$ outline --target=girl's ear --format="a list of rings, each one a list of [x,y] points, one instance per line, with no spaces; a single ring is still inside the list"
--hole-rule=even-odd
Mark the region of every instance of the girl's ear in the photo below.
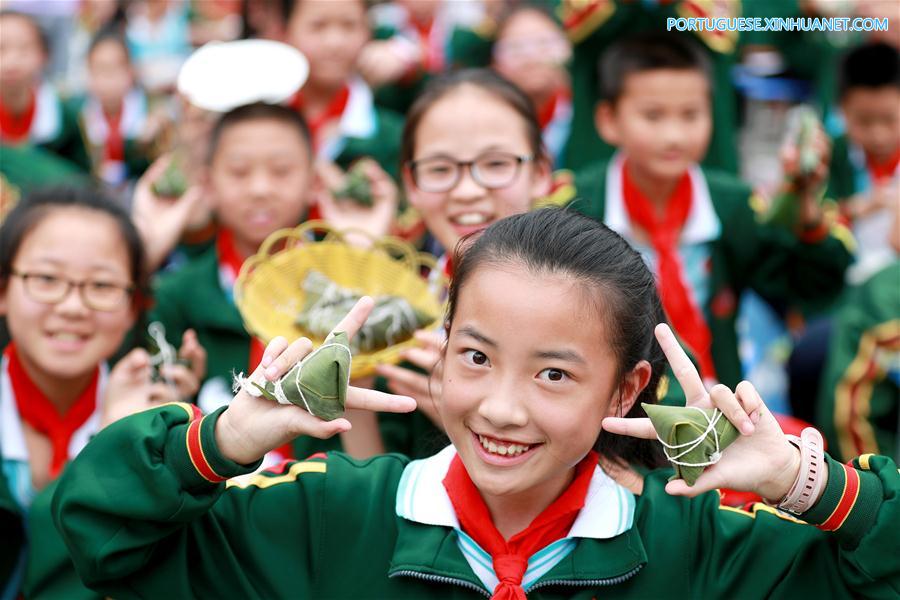
[[[626,373],[618,387],[617,393],[613,397],[619,397],[619,404],[611,403],[608,410],[610,416],[624,416],[630,411],[640,394],[649,383],[652,373],[652,368],[648,361],[642,359],[632,370]]]
[[[533,164],[531,188],[531,197],[534,199],[543,197],[550,193],[552,181],[552,166],[549,160],[545,156],[541,156],[536,158]]]
[[[595,110],[595,126],[602,139],[609,144],[615,146],[619,146],[620,137],[619,130],[614,107],[610,102],[599,102]]]
[[[7,313],[7,301],[8,281],[0,281],[0,317],[5,317]]]
[[[419,199],[419,191],[415,185],[413,180],[411,168],[407,165],[403,165],[401,168],[401,176],[402,184],[408,200],[413,207],[418,209],[420,204],[418,201]]]

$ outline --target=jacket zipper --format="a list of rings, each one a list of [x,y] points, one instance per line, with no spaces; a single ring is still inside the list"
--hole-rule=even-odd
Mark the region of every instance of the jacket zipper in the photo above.
[[[632,578],[643,568],[644,564],[639,564],[630,571],[622,575],[612,578],[588,580],[550,580],[538,583],[525,590],[526,594],[540,588],[555,585],[578,587],[608,586],[620,584]],[[404,570],[389,574],[390,577],[407,576],[437,583],[458,585],[479,592],[486,597],[490,598],[491,594],[479,586],[464,580],[442,576],[426,574],[411,570]]]
[[[634,576],[643,568],[644,564],[639,564],[631,570],[619,576],[605,579],[583,580],[551,580],[540,582],[528,588],[525,592],[527,594],[537,589],[553,585],[579,587],[608,586],[620,584],[628,580]]]
[[[465,580],[442,576],[426,574],[411,570],[402,570],[390,574],[389,577],[406,576],[432,582],[446,584],[453,584],[476,591],[488,598],[491,596],[490,592],[479,586]]]

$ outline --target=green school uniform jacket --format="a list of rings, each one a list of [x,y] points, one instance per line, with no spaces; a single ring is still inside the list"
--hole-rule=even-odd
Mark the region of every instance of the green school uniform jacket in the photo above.
[[[572,169],[582,169],[595,160],[609,158],[615,150],[600,138],[594,124],[594,115],[599,96],[598,62],[604,51],[619,38],[643,32],[666,31],[668,18],[736,17],[741,15],[742,1],[728,0],[724,2],[696,2],[689,0],[673,2],[627,2],[620,0],[566,0],[562,6],[562,21],[574,48],[571,69],[573,96],[573,118],[570,138],[563,164]],[[713,132],[704,165],[737,173],[737,98],[732,81],[731,71],[738,57],[739,32],[684,32],[698,45],[707,51],[711,63]]]
[[[116,598],[157,597],[188,598],[478,598],[490,595],[458,543],[461,536],[446,520],[449,501],[440,484],[447,467],[441,455],[415,462],[393,454],[357,462],[340,453],[301,462],[239,482],[213,483],[206,479],[238,475],[250,469],[226,460],[215,447],[215,413],[199,420],[184,405],[169,405],[129,417],[104,430],[65,472],[52,501],[51,512],[82,579],[99,592]],[[689,499],[668,496],[663,489],[669,469],[649,473],[640,496],[632,495],[607,478],[603,493],[620,512],[598,511],[583,528],[592,532],[571,542],[568,552],[549,571],[527,584],[529,599],[690,597],[771,598],[836,598],[847,597],[896,598],[900,584],[900,476],[891,459],[867,455],[845,468],[829,458],[829,480],[822,499],[805,514],[806,520],[834,532],[828,533],[759,504],[752,512],[720,507],[716,492]]]
[[[900,346],[900,260],[896,260],[859,286],[849,290],[840,309],[837,311],[819,398],[817,424],[828,440],[830,453],[846,460],[862,452],[877,452],[900,459]]]
[[[71,103],[78,116],[78,122],[84,145],[88,151],[93,173],[99,178],[117,185],[122,183],[116,179],[136,179],[150,166],[149,148],[139,140],[147,118],[147,102],[143,92],[137,89],[132,89],[123,100],[123,104],[120,128],[123,138],[123,160],[121,166],[121,173],[116,172],[110,173],[103,170],[110,168],[104,158],[106,139],[108,135],[108,126],[102,115],[102,110],[98,101],[90,96],[74,98]]]
[[[735,324],[742,292],[750,287],[767,299],[800,303],[809,308],[826,307],[840,292],[843,285],[843,274],[851,259],[849,248],[852,238],[845,228],[835,224],[829,235],[815,243],[803,243],[790,231],[760,224],[754,212],[750,187],[726,173],[694,167],[690,172],[694,194],[692,209],[682,233],[680,247],[686,278],[704,312],[712,337],[712,356],[719,381],[733,388],[742,378]],[[617,154],[611,163],[598,163],[575,175],[576,199],[569,205],[580,212],[603,222],[635,245],[621,195],[621,155]]]

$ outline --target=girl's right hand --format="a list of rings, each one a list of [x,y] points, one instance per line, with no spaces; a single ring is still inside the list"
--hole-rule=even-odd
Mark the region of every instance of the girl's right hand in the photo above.
[[[216,443],[223,456],[239,464],[254,463],[268,452],[289,442],[301,434],[324,439],[349,430],[352,424],[343,417],[328,422],[311,415],[306,409],[293,405],[282,405],[262,397],[254,397],[241,389],[216,423]],[[286,373],[313,349],[311,341],[303,337],[290,344],[281,336],[269,342],[262,360],[250,379],[275,381]],[[350,386],[347,393],[346,408],[393,412],[409,412],[416,409],[415,399]],[[372,310],[373,300],[364,296],[333,330],[345,332],[352,340]]]

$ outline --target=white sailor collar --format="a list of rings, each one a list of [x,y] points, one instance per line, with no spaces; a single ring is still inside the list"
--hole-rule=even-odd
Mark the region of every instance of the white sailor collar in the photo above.
[[[693,195],[690,212],[681,233],[680,244],[697,244],[712,241],[719,238],[721,234],[721,224],[714,208],[706,178],[698,165],[692,165],[688,170]],[[617,152],[612,158],[607,169],[605,184],[605,204],[603,222],[610,228],[629,240],[634,239],[631,223],[624,202],[622,182],[622,173],[625,157],[623,153]]]
[[[460,529],[459,522],[449,497],[443,485],[443,481],[453,459],[457,455],[455,448],[451,445],[430,458],[410,462],[404,470],[399,484],[396,503],[396,514],[405,519],[424,524]],[[633,493],[612,480],[598,465],[592,477],[583,507],[568,534],[568,538],[606,539],[614,537],[630,529],[633,525],[636,502]]]
[[[35,114],[33,123],[29,134],[32,141],[36,143],[43,143],[51,141],[60,134],[62,126],[62,106],[58,95],[52,86],[47,82],[42,82],[36,91],[35,100]]]
[[[139,136],[147,117],[146,97],[139,89],[133,88],[128,93],[123,100],[122,115],[120,125],[120,129],[125,139],[133,139]],[[109,125],[103,114],[99,101],[93,97],[89,97],[86,101],[82,112],[84,119],[85,129],[88,137],[93,144],[105,144],[109,133]]]
[[[5,460],[27,462],[29,458],[21,419],[19,414],[8,371],[8,358],[4,355],[0,355],[0,455]],[[68,453],[70,457],[76,456],[84,447],[93,435],[100,431],[103,394],[108,378],[108,366],[102,362],[100,369],[95,410],[85,423],[73,433],[69,444]]]

